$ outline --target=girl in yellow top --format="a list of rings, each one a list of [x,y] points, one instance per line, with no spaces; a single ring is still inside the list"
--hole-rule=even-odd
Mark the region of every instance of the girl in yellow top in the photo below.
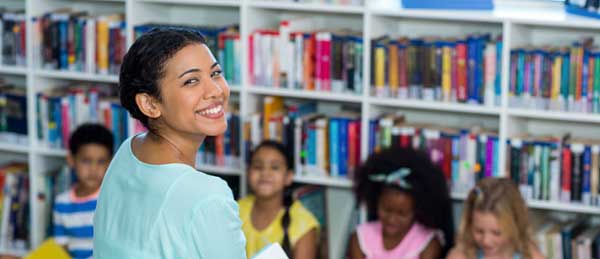
[[[292,162],[283,145],[273,141],[264,141],[251,153],[248,171],[248,178],[249,186],[253,194],[244,198],[239,201],[240,216],[243,223],[242,229],[246,237],[246,250],[248,258],[251,258],[268,245],[276,242],[280,243],[290,258],[298,259],[315,258],[317,249],[316,245],[319,225],[315,217],[298,201],[293,201],[290,191],[285,189],[292,184],[293,178]]]

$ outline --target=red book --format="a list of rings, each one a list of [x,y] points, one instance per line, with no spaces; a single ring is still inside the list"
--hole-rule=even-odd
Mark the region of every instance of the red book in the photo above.
[[[467,45],[464,43],[458,43],[456,47],[457,57],[457,99],[462,102],[466,102],[467,98]]]
[[[70,135],[70,123],[72,118],[71,118],[69,110],[69,104],[68,95],[62,98],[61,99],[61,121],[62,127],[61,131],[62,135],[63,145],[64,148],[68,148],[69,139]]]
[[[215,152],[216,162],[218,166],[223,166],[225,165],[225,161],[224,142],[224,135],[222,134],[215,137]]]
[[[359,131],[360,125],[359,121],[351,121],[348,125],[348,172],[353,173],[357,166],[360,161],[360,153],[359,149],[360,145],[360,135]]]
[[[322,50],[321,60],[322,64],[321,69],[322,69],[321,73],[322,79],[322,90],[331,91],[331,83],[332,49],[331,50],[332,43],[332,37],[331,33],[323,33],[322,43],[321,48],[322,46],[321,52]]]
[[[562,154],[562,163],[561,188],[563,200],[567,200],[569,201],[572,199],[570,198],[572,171],[572,155],[570,147],[563,147]],[[565,197],[564,195],[569,195]]]

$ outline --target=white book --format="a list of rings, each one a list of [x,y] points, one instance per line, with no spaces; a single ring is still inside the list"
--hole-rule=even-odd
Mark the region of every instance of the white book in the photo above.
[[[96,69],[96,62],[95,64],[96,56],[96,24],[94,18],[88,18],[86,21],[85,42],[86,40],[85,53],[85,71],[89,73],[94,73]]]
[[[295,174],[299,177],[302,173],[302,168],[301,159],[302,145],[301,141],[302,135],[302,119],[300,118],[296,118],[294,122],[295,127],[294,128],[294,152]]]
[[[251,258],[254,259],[289,259],[289,258],[285,253],[282,247],[277,243],[272,243],[259,252],[258,254]]]

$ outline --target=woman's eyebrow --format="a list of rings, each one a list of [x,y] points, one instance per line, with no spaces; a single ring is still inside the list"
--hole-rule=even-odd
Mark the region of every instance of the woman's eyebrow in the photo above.
[[[217,62],[216,62],[212,64],[211,69],[220,64]]]
[[[202,71],[201,70],[197,68],[194,68],[190,69],[181,74],[178,78],[180,78],[189,73],[198,72]]]

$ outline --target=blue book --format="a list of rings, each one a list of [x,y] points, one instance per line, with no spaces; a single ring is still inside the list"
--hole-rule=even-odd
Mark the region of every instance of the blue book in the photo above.
[[[9,112],[6,115],[7,131],[10,132],[22,135],[28,135],[27,122],[27,96],[23,93],[9,92],[5,94]]]
[[[338,161],[339,165],[339,176],[348,176],[348,157],[349,153],[348,147],[349,143],[348,138],[348,129],[350,120],[346,119],[341,119],[338,126],[339,132],[339,157]]]
[[[115,103],[111,103],[111,113],[112,127],[111,131],[113,132],[114,138],[114,147],[118,147],[122,141],[123,137],[121,134],[120,128],[121,122],[119,118],[120,116],[119,107],[120,109],[119,105]]]
[[[339,143],[339,123],[341,119],[335,118],[331,118],[329,122],[329,141],[330,173],[331,177],[336,177],[340,175],[339,168]]]
[[[589,55],[590,55],[589,51],[585,50],[584,53],[583,59],[582,74],[582,94],[581,99],[582,97],[582,102],[586,104],[587,106],[588,86],[588,79],[590,71],[589,70]]]
[[[372,120],[369,120],[369,153],[373,153],[375,151],[376,143],[376,136],[377,132],[378,120],[374,119],[370,119]]]
[[[495,177],[501,177],[499,170],[499,156],[498,158],[499,150],[499,141],[498,137],[491,137],[487,140],[490,141],[492,141],[493,145],[493,150],[492,155],[493,157],[492,162],[493,160],[492,167],[492,175]]]
[[[59,37],[60,41],[59,42],[59,61],[58,68],[61,69],[68,69],[68,20],[62,20],[58,23]]]
[[[476,38],[470,37],[467,41],[467,65],[468,77],[467,81],[468,95],[468,102],[478,102],[477,93],[477,81],[476,74],[477,70],[476,67],[477,63],[476,58],[476,53],[477,49],[476,44]]]
[[[503,44],[502,40],[498,40],[496,43],[496,59],[497,65],[496,63],[495,85],[494,90],[495,88],[496,101],[495,105],[500,105],[500,101],[499,98],[501,97],[502,89],[501,84],[502,62],[502,54]]]
[[[518,60],[517,67],[517,78],[516,83],[517,85],[515,93],[516,96],[520,96],[523,94],[524,90],[524,86],[525,60],[525,51],[521,49],[517,51]]]
[[[591,146],[586,146],[584,150],[583,156],[582,187],[582,200],[584,204],[591,205],[591,175],[592,157],[592,153]]]
[[[317,159],[316,155],[317,151],[317,145],[316,140],[317,142],[316,131],[314,125],[310,125],[308,128],[307,151],[308,158],[307,165],[316,166],[317,164]],[[315,123],[313,122],[308,122],[313,124]]]
[[[561,80],[561,88],[560,92],[563,99],[566,101],[569,95],[569,88],[570,84],[569,80],[570,76],[570,52],[566,51],[562,53],[562,59]]]

